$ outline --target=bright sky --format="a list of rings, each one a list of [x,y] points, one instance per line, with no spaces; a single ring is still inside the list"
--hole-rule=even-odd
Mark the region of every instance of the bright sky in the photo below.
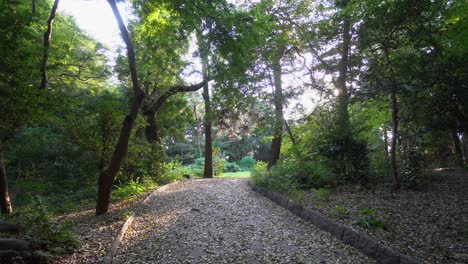
[[[64,12],[74,17],[80,27],[90,34],[90,36],[109,47],[111,52],[109,59],[112,60],[116,53],[117,47],[124,45],[114,16],[110,7],[106,0],[61,0],[59,6],[59,12]],[[184,79],[190,83],[196,83],[201,81],[200,74],[187,74],[196,70],[200,70],[199,62],[194,58],[189,58],[196,47],[194,41],[191,45],[191,51],[185,58],[193,63],[184,73]],[[305,107],[306,112],[309,112],[313,106],[313,98],[317,98],[317,94],[309,90],[297,101],[293,101],[286,111],[285,115],[289,118],[293,115],[291,107],[300,101]],[[119,9],[126,23],[128,22],[129,6],[129,2],[119,3]],[[285,87],[292,83],[297,83],[293,76],[284,76],[283,84]],[[235,3],[238,1],[232,0],[230,1]]]
[[[95,39],[106,45],[113,51],[120,45],[123,45],[117,24],[111,9],[106,0],[61,0],[59,4],[58,12],[64,12],[74,17],[80,27],[90,34]],[[125,21],[127,21],[127,13],[124,5],[119,4],[119,8]]]

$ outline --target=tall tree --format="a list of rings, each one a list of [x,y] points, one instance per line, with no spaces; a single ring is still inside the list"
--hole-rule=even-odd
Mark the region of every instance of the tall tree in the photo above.
[[[51,40],[53,25],[54,20],[56,16],[56,12],[58,7],[59,1],[60,0],[55,0],[53,6],[51,10],[50,15],[47,21],[47,29],[45,33],[44,34],[43,41],[44,49],[43,53],[43,57],[40,70],[41,70],[42,78],[40,86],[41,89],[47,89],[49,81],[49,79],[47,73],[47,64],[48,64],[50,48],[51,44]],[[33,4],[33,8],[35,9],[35,1]]]
[[[114,150],[109,166],[100,173],[98,184],[98,194],[96,206],[96,214],[98,215],[106,213],[108,211],[113,183],[116,175],[119,170],[128,150],[128,145],[132,130],[140,108],[145,96],[143,90],[141,89],[138,77],[136,59],[133,45],[126,27],[122,19],[115,0],[107,0],[113,12],[116,19],[124,42],[126,46],[129,66],[133,90],[133,97],[130,103],[128,112],[124,119],[119,138]]]

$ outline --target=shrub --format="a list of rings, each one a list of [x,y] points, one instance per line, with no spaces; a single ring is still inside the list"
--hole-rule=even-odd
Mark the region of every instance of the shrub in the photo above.
[[[22,208],[16,215],[20,223],[24,224],[28,229],[28,235],[31,237],[36,248],[38,248],[49,251],[55,254],[64,254],[71,251],[79,245],[79,241],[74,236],[71,230],[71,222],[67,221],[60,222],[54,219],[52,214],[44,204],[41,196],[36,196],[34,200],[27,206]]]
[[[290,178],[286,177],[280,173],[273,173],[269,172],[267,167],[267,163],[259,161],[255,166],[253,171],[251,175],[251,178],[254,183],[264,187],[287,195],[291,198],[298,200],[302,197],[295,184]]]
[[[142,194],[146,190],[145,186],[137,179],[135,180],[131,180],[120,186],[115,186],[115,187],[112,192],[112,195],[113,199],[118,200],[124,200]]]
[[[225,161],[224,171],[222,172],[237,172],[241,171],[241,169],[236,163],[226,162]]]
[[[244,170],[249,171],[253,170],[254,167],[256,163],[256,160],[251,156],[245,156],[238,162],[239,166]]]
[[[325,188],[321,188],[319,189],[314,191],[314,195],[320,200],[326,202],[330,200],[332,194],[330,189]]]
[[[163,173],[156,182],[160,185],[161,185],[169,183],[177,180],[182,179],[184,174],[191,174],[192,171],[188,168],[181,165],[183,164],[179,161],[175,160],[168,163],[163,163],[162,167],[163,169]]]
[[[377,218],[375,210],[374,210],[370,208],[364,208],[360,210],[359,214],[358,225],[365,228],[380,228],[386,230],[386,226],[385,223],[378,219]]]
[[[348,208],[342,205],[336,205],[334,209],[332,209],[332,212],[331,212],[333,216],[339,219],[344,219],[348,217],[349,213],[349,212]]]

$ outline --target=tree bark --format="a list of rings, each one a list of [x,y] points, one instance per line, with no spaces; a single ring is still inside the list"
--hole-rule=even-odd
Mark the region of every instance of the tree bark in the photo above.
[[[385,124],[384,123],[383,128],[384,144],[385,162],[386,166],[385,171],[386,171],[386,175],[389,176],[390,163],[389,160],[389,150],[388,137],[387,133],[388,133],[387,129],[387,125]]]
[[[8,188],[8,184],[3,155],[3,153],[0,157],[0,210],[2,215],[12,214],[12,207],[9,194]]]
[[[285,118],[284,120],[284,124],[287,132],[293,145],[294,151],[295,154],[297,158],[300,158],[300,153],[298,149],[297,148],[297,144],[291,129]]]
[[[390,166],[392,177],[393,182],[392,183],[392,190],[394,191],[399,190],[401,186],[396,158],[396,149],[398,134],[398,106],[396,92],[397,94],[397,85],[395,73],[392,66],[391,60],[390,60],[388,47],[384,46],[384,50],[386,58],[388,68],[390,72],[391,76],[391,91],[390,97],[391,95],[392,115],[392,133],[390,155]]]
[[[465,165],[468,164],[468,127],[465,127],[463,133],[463,146],[464,144],[463,151],[463,160]]]
[[[456,128],[453,128],[451,131],[451,135],[454,147],[455,153],[454,152],[455,157],[455,161],[457,166],[462,166],[463,164],[463,152],[461,146],[460,140],[458,136],[458,132]]]
[[[47,21],[47,29],[45,33],[44,34],[44,44],[43,57],[41,65],[41,69],[42,78],[40,88],[43,89],[47,89],[48,87],[48,83],[49,81],[47,73],[47,67],[48,61],[51,42],[52,30],[53,26],[53,22],[55,18],[57,9],[58,8],[59,0],[55,0],[49,17]],[[35,10],[35,2],[34,0],[33,4],[34,12]]]
[[[37,9],[36,8],[37,4],[36,6],[36,0],[32,0],[31,6],[32,10],[32,15],[35,16],[37,11],[36,11]]]
[[[211,104],[209,91],[209,87],[208,83],[203,85],[203,94],[205,110],[205,119],[204,123],[205,131],[205,150],[204,157],[205,155],[204,174],[205,178],[213,178],[213,166],[212,143],[212,121]],[[202,69],[203,79],[206,80],[208,79],[208,53],[207,44],[203,38],[200,31],[197,34],[197,39],[199,47],[201,60],[202,64]]]
[[[205,128],[205,154],[204,177],[206,178],[213,178],[213,170],[212,135],[212,123],[210,99],[209,88],[208,84],[206,84],[203,89],[203,96],[205,104],[205,120],[204,124]]]
[[[149,110],[144,112],[145,117],[146,115],[147,125],[145,128],[145,135],[148,142],[151,143],[160,142],[157,124],[156,123],[156,114],[153,110]]]
[[[272,65],[273,72],[274,86],[274,94],[275,116],[275,122],[272,142],[271,145],[270,158],[268,164],[269,169],[275,165],[278,161],[280,157],[281,146],[283,129],[283,122],[284,118],[283,113],[283,104],[282,81],[281,77],[282,71],[280,61],[281,56],[278,56],[278,58],[274,58]]]
[[[198,157],[201,157],[201,153],[200,136],[201,132],[200,121],[197,113],[196,104],[193,105],[193,110],[196,123],[196,131],[197,135],[196,136],[196,140],[198,151]]]
[[[349,132],[349,115],[348,110],[349,98],[349,94],[346,83],[347,79],[347,72],[349,61],[349,51],[351,39],[351,35],[350,28],[351,27],[349,17],[346,15],[343,19],[343,40],[341,48],[341,58],[338,67],[339,71],[339,75],[336,82],[336,87],[338,91],[338,95],[337,98],[338,102],[339,120],[339,124],[341,132],[345,134]]]
[[[108,211],[113,183],[116,175],[119,170],[128,150],[128,145],[132,129],[145,95],[141,88],[138,78],[134,49],[127,30],[116,4],[115,0],[108,0],[118,24],[124,42],[126,46],[131,77],[134,95],[131,101],[128,113],[124,119],[118,141],[116,145],[108,168],[100,173],[98,184],[98,194],[96,206],[96,214],[98,215],[106,213]]]

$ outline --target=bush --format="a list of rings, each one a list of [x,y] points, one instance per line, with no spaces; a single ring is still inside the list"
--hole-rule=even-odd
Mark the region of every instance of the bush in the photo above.
[[[241,169],[236,163],[226,162],[225,161],[224,171],[222,172],[237,172],[241,171]]]
[[[238,162],[240,167],[243,169],[241,170],[252,171],[256,163],[256,161],[253,157],[249,156],[245,156]]]
[[[128,199],[141,194],[145,192],[146,189],[144,185],[137,180],[139,179],[135,180],[131,180],[127,182],[123,185],[121,186],[117,186],[113,189],[112,194],[113,199],[118,200],[123,200]]]
[[[226,163],[225,159],[221,157],[221,154],[220,149],[215,148],[213,151],[213,174],[216,176],[222,174],[225,168]],[[200,157],[202,158],[197,158],[194,163],[187,166],[196,176],[203,177],[204,171],[205,157]]]
[[[360,210],[359,214],[360,216],[358,220],[358,225],[364,228],[380,228],[384,230],[388,229],[387,228],[384,222],[383,222],[377,218],[375,210],[368,208],[364,208]]]
[[[28,227],[28,234],[32,239],[35,246],[37,248],[51,252],[55,254],[64,254],[71,251],[79,245],[79,241],[74,236],[71,230],[71,222],[68,221],[60,222],[54,219],[52,214],[44,204],[41,196],[36,196],[34,200],[27,206],[22,208],[19,212],[15,214],[18,218],[18,221]]]
[[[278,174],[279,177],[287,178],[291,182],[293,182],[296,187],[302,189],[319,188],[323,187],[332,186],[336,184],[336,180],[335,175],[324,166],[318,162],[308,161],[287,160],[280,163],[273,168],[272,173],[274,174]]]

